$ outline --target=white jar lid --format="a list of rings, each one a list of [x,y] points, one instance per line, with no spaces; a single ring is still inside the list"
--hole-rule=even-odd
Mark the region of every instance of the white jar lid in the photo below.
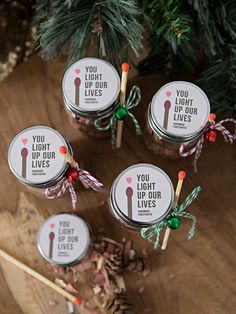
[[[120,79],[117,71],[111,64],[101,59],[95,58],[83,58],[72,64],[67,70],[64,75],[62,84],[63,96],[65,104],[70,111],[82,115],[105,110],[116,102],[118,96],[120,91]]]
[[[180,141],[194,138],[198,134],[204,129],[207,123],[210,112],[210,106],[209,101],[205,93],[197,86],[189,82],[181,81],[173,81],[160,88],[153,98],[150,107],[150,117],[154,131],[158,130],[165,135],[171,138],[176,138]]]
[[[50,217],[44,222],[39,231],[38,236],[38,248],[40,253],[45,259],[51,263],[56,265],[67,266],[75,264],[80,262],[87,257],[90,251],[92,242],[88,225],[84,220],[77,216],[72,214],[59,214]]]
[[[156,166],[149,164],[136,164],[124,170],[114,181],[110,193],[110,205],[115,214],[125,221],[128,224],[135,227],[142,227],[152,225],[163,220],[168,214],[172,207],[174,198],[174,191],[172,183],[166,173]]]
[[[68,165],[59,151],[60,146],[66,146],[70,150],[70,146],[62,135],[57,131],[49,127],[40,125],[27,128],[18,133],[11,142],[8,152],[8,162],[11,170],[16,177],[21,181],[31,186],[51,186],[54,181],[56,182],[59,177],[65,173],[68,168]]]

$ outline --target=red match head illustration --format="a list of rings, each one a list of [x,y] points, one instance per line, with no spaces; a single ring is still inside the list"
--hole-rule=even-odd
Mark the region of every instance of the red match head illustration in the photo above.
[[[49,239],[52,240],[56,237],[55,236],[54,232],[50,232],[49,235]]]
[[[26,159],[27,155],[28,157],[28,152],[27,148],[23,147],[25,148],[22,148],[21,153],[22,158]]]
[[[81,84],[81,80],[78,76],[76,79],[75,77],[74,83],[76,87],[79,87]]]
[[[133,189],[130,187],[129,186],[126,190],[126,196],[128,197],[132,197],[133,195]]]
[[[164,104],[164,108],[167,110],[169,110],[171,106],[171,102],[168,100],[166,100]]]

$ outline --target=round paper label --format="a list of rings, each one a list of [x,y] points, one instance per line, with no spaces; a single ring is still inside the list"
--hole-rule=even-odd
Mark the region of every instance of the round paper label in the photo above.
[[[162,220],[168,213],[171,208],[173,201],[173,186],[168,176],[158,167],[148,164],[137,164],[128,168],[121,173],[116,180],[113,187],[114,203],[116,208],[129,220],[136,222],[151,224]]]
[[[71,104],[71,106],[80,111],[97,111],[105,109],[114,103],[118,96],[120,89],[120,78],[115,68],[109,63],[103,60],[95,58],[83,58],[71,65],[64,75],[62,86],[65,99]]]
[[[205,93],[197,86],[191,83],[183,81],[175,81],[165,85],[154,95],[151,106],[151,114],[155,122],[163,132],[170,135],[186,137],[198,133],[206,125],[210,111],[210,106],[209,101]]]
[[[48,219],[45,222],[42,226],[39,231],[38,238],[38,246],[39,250],[43,257],[52,263],[59,265],[67,265],[75,262],[81,258],[85,257],[88,249],[90,245],[90,235],[88,227],[86,223],[80,218],[74,215],[68,214],[61,214],[52,216]]]
[[[15,136],[10,145],[8,153],[8,162],[13,173],[21,180],[28,184],[42,184],[51,180],[58,176],[66,167],[67,165],[62,155],[59,151],[60,146],[67,146],[67,143],[60,133],[53,129],[45,126],[34,126],[23,130]]]

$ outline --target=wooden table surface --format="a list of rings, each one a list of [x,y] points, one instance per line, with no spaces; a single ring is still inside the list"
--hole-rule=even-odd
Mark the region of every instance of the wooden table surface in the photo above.
[[[177,231],[172,232],[167,251],[153,251],[151,246],[137,234],[120,228],[110,214],[107,204],[107,193],[100,194],[80,188],[76,213],[87,219],[95,233],[102,227],[105,235],[120,241],[123,237],[132,239],[138,252],[144,247],[148,249],[151,274],[145,280],[130,274],[126,275],[127,293],[132,302],[135,313],[196,314],[202,313],[213,314],[235,313],[236,305],[236,252],[235,248],[236,230],[236,210],[235,206],[236,182],[236,151],[234,145],[225,144],[219,135],[216,144],[206,144],[198,164],[199,168],[198,174],[193,173],[191,158],[175,161],[166,160],[154,155],[146,148],[142,139],[135,136],[132,124],[128,124],[125,129],[123,149],[112,151],[109,138],[98,140],[79,134],[71,128],[62,104],[61,81],[64,65],[57,61],[47,63],[34,55],[27,63],[20,65],[12,75],[0,84],[0,121],[1,139],[0,172],[2,178],[0,182],[0,247],[22,261],[52,279],[51,266],[40,257],[35,244],[39,225],[49,215],[63,211],[71,212],[70,195],[58,200],[52,201],[30,193],[11,173],[7,163],[7,150],[11,139],[20,130],[33,124],[43,124],[58,129],[72,144],[78,160],[82,161],[85,168],[101,179],[108,188],[120,171],[135,163],[144,162],[151,163],[164,169],[176,185],[178,171],[182,169],[188,173],[181,196],[182,201],[197,184],[203,188],[198,198],[191,206],[191,212],[197,216],[198,220],[196,236],[190,241],[187,240],[187,234],[191,223],[186,219]],[[57,314],[67,313],[65,299],[6,262],[0,259],[0,314],[42,314],[46,313]],[[136,112],[140,120],[144,120],[144,112],[153,94],[164,82],[160,77],[153,76],[133,79],[142,88],[142,102]],[[56,307],[50,307],[48,301],[52,298],[57,301]],[[81,288],[85,292],[91,289],[84,283]],[[138,290],[142,284],[145,288],[144,292],[139,295]]]

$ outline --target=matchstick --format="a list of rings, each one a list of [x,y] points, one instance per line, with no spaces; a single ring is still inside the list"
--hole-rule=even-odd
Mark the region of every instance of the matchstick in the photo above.
[[[26,178],[27,168],[27,161],[28,151],[26,147],[24,147],[24,149],[23,147],[21,151],[22,161],[22,177],[25,178]]]
[[[168,126],[169,112],[169,110],[171,106],[171,102],[168,100],[166,100],[164,104],[165,111],[164,114],[163,128],[167,130]]]
[[[60,152],[63,156],[65,160],[71,167],[76,168],[77,168],[77,164],[71,155],[70,155],[66,146],[60,146],[59,150]]]
[[[4,251],[0,249],[0,256],[9,262],[14,265],[18,268],[22,270],[36,279],[40,281],[52,289],[56,291],[63,296],[68,300],[77,305],[80,305],[81,303],[81,299],[72,295],[45,277],[29,267],[19,261],[8,254]]]
[[[127,80],[128,80],[129,64],[127,63],[123,63],[122,66],[122,75],[121,79],[120,98],[120,103],[121,107],[124,103],[126,98]],[[122,142],[123,124],[123,120],[118,120],[117,123],[116,143],[116,148],[120,148],[122,146]]]
[[[63,156],[67,163],[72,167],[77,169],[78,167],[77,163],[75,161],[72,156],[68,153],[68,150],[66,146],[61,146],[59,149],[60,153],[64,155]],[[86,182],[85,182],[82,180],[80,180],[83,186],[87,189],[89,189],[89,187]]]
[[[184,180],[186,176],[186,173],[184,171],[180,171],[178,175],[178,181],[175,193],[175,198],[172,209],[175,209],[178,203],[178,202],[180,195],[183,183]],[[166,228],[162,244],[161,249],[164,250],[166,249],[168,242],[168,241],[170,234],[171,229],[167,226],[167,228]]]
[[[75,103],[78,107],[80,103],[80,90],[81,80],[78,76],[77,79],[76,77],[74,81],[75,89]]]
[[[128,216],[130,218],[132,218],[132,203],[133,189],[131,187],[127,187],[126,192],[127,200]]]
[[[49,235],[49,258],[52,259],[53,253],[53,241],[55,237],[55,236],[54,232],[50,232]]]

